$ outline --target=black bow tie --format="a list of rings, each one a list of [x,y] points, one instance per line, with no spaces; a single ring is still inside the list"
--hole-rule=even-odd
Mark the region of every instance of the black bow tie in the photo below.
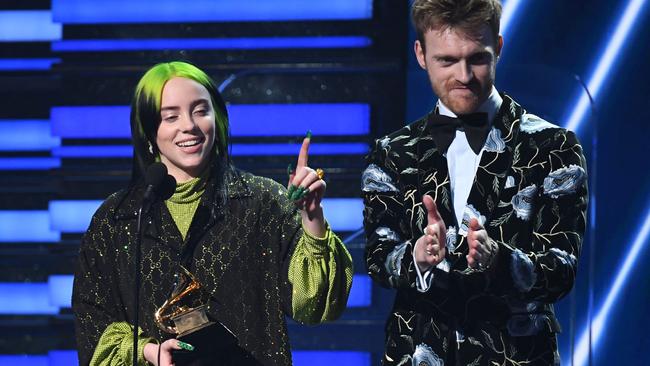
[[[475,113],[464,115],[460,115],[456,118],[446,116],[432,113],[429,117],[430,130],[435,143],[440,151],[446,152],[456,135],[456,130],[460,130],[464,131],[468,142],[473,151],[478,155],[482,148],[489,132],[488,118],[486,113]]]

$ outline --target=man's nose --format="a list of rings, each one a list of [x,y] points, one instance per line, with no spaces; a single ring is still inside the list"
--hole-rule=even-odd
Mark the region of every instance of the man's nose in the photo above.
[[[472,65],[465,61],[458,62],[457,80],[462,83],[464,84],[468,84],[474,77],[473,71],[471,66]]]

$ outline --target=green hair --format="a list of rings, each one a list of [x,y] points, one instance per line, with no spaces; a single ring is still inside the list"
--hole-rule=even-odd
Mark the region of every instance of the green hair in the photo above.
[[[193,80],[206,88],[210,95],[212,104],[215,110],[215,117],[216,139],[213,149],[215,157],[219,157],[225,161],[229,161],[228,147],[229,131],[229,122],[225,104],[214,82],[206,73],[195,66],[186,62],[174,61],[166,63],[161,63],[154,66],[145,73],[137,84],[131,106],[131,115],[130,119],[132,138],[134,149],[134,161],[132,177],[132,183],[136,183],[139,178],[144,176],[145,169],[155,161],[158,155],[158,150],[156,144],[156,135],[158,127],[161,122],[161,104],[163,88],[168,81],[175,77],[181,77]]]

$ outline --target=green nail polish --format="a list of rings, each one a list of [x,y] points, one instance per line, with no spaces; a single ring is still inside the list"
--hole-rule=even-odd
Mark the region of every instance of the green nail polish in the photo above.
[[[190,344],[180,341],[178,341],[178,346],[185,350],[192,351],[194,350],[194,346],[193,346]]]
[[[293,172],[293,167],[291,163],[289,163],[287,169],[287,175],[290,177]]]
[[[293,193],[291,199],[295,201],[295,200],[299,200],[302,196],[304,191],[304,188],[302,187],[298,187]]]
[[[307,188],[302,188],[299,193],[299,195],[293,200],[299,200],[303,198],[309,193],[309,189]]]
[[[301,191],[300,191],[293,200],[296,201],[297,201],[301,200],[304,196],[303,192]]]
[[[310,138],[312,138],[312,131],[310,130],[308,130],[306,134],[306,138],[312,139]]]
[[[287,197],[291,199],[291,198],[293,194],[296,190],[297,187],[295,185],[291,184],[288,189],[287,192]]]

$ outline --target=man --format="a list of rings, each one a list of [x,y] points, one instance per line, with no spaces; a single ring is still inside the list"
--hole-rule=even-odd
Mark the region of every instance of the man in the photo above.
[[[555,333],[561,331],[551,305],[572,289],[586,221],[587,186],[584,156],[574,134],[528,113],[509,96],[498,93],[494,86],[496,64],[503,45],[499,30],[501,6],[498,0],[414,0],[412,16],[418,35],[414,48],[418,62],[427,73],[433,89],[439,98],[436,108],[427,116],[377,141],[363,174],[364,224],[368,242],[366,250],[367,269],[371,277],[381,285],[397,289],[394,307],[388,321],[384,365],[546,365],[559,363]]]

